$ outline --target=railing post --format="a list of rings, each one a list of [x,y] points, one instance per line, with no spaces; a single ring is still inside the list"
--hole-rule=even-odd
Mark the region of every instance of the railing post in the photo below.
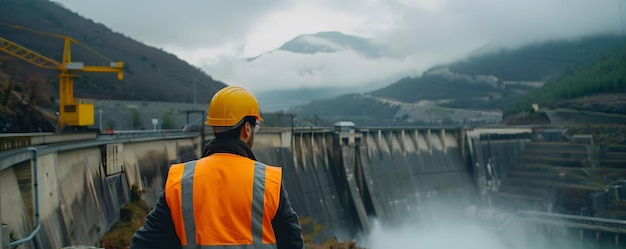
[[[6,235],[5,232],[5,226],[7,226],[2,223],[2,203],[1,199],[2,195],[3,192],[0,190],[0,249],[8,249],[9,245],[8,225],[6,229]],[[1,189],[2,184],[0,184],[0,189]]]
[[[9,249],[10,242],[9,239],[9,230],[8,225],[4,225],[0,223],[0,249]]]

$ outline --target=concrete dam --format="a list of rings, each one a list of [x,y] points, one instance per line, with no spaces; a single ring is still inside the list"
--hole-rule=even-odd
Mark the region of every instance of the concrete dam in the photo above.
[[[294,149],[256,148],[259,159],[283,165],[285,172],[286,185],[295,208],[302,217],[310,217],[315,224],[306,224],[307,232],[321,239],[336,236],[351,238],[359,232],[369,233],[372,225],[370,220],[375,218],[391,224],[410,222],[429,201],[449,198],[459,202],[459,205],[467,206],[473,204],[476,196],[472,178],[466,163],[467,157],[462,152],[460,129],[387,129],[362,129],[357,132],[338,132],[325,130],[295,133],[290,146]],[[322,231],[314,231],[315,225],[323,225]]]
[[[621,171],[610,170],[604,165],[617,168],[626,164],[626,151],[621,147],[606,148],[593,145],[559,142],[560,147],[535,139],[536,133],[529,128],[506,128],[472,129],[453,127],[383,127],[357,128],[349,126],[338,126],[334,128],[264,128],[257,136],[253,150],[259,161],[283,167],[285,185],[294,208],[300,216],[306,240],[322,243],[329,238],[350,239],[370,233],[377,223],[390,226],[417,223],[443,209],[448,209],[463,215],[472,210],[476,217],[481,215],[480,207],[495,205],[515,211],[521,209],[529,211],[523,214],[525,220],[543,226],[543,221],[557,220],[551,212],[556,211],[573,217],[559,217],[557,222],[566,219],[573,219],[564,225],[568,229],[587,233],[600,232],[617,244],[626,227],[611,211],[619,208],[626,195],[620,181]],[[58,248],[70,245],[100,245],[99,240],[121,217],[120,210],[130,199],[133,186],[140,191],[145,202],[152,205],[163,188],[169,164],[196,159],[200,154],[202,141],[211,139],[212,134],[154,132],[147,134],[86,135],[71,137],[53,134],[29,134],[2,137],[0,160],[0,218],[6,235],[1,239],[13,241],[11,245],[20,244],[26,248]],[[595,169],[591,174],[614,179],[607,191],[588,179],[582,181],[578,171]],[[541,155],[541,146],[566,150],[546,153],[562,155],[550,158]],[[562,196],[589,197],[579,203],[563,203]],[[581,213],[582,209],[602,213],[606,220],[596,220],[595,216]],[[571,152],[580,146],[585,151]],[[601,230],[607,227],[618,227],[612,230]]]

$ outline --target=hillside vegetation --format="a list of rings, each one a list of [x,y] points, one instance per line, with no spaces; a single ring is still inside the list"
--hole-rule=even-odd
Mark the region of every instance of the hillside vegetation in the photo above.
[[[517,113],[529,108],[534,103],[542,105],[553,105],[559,102],[563,99],[572,99],[584,96],[590,96],[596,94],[621,93],[626,94],[626,41],[621,46],[589,66],[583,67],[578,67],[567,71],[561,76],[548,81],[543,87],[536,89],[519,101],[510,106],[505,110],[505,114]],[[621,109],[610,108],[598,111],[626,114],[626,110]]]
[[[440,100],[438,105],[446,107],[469,109],[498,109],[514,97],[532,89],[531,87],[520,85],[513,85],[506,87],[501,83],[490,84],[485,82],[473,82],[466,79],[447,77],[440,75],[426,75],[414,78],[405,78],[387,87],[369,93],[374,96],[396,99],[403,102],[410,103],[426,100]]]
[[[503,80],[516,81],[545,81],[561,74],[565,71],[575,66],[586,65],[608,53],[623,43],[623,38],[618,36],[610,35],[597,35],[571,40],[551,41],[533,44],[516,49],[502,49],[493,53],[471,56],[467,59],[452,63],[448,66],[452,71],[463,74],[482,75],[492,75]]]
[[[343,119],[352,120],[357,120],[361,123],[366,123],[370,125],[379,125],[388,124],[394,117],[399,108],[398,106],[379,102],[371,98],[368,98],[360,94],[347,94],[328,100],[313,101],[309,104],[294,109],[294,113],[301,117],[308,118],[308,124],[316,126],[320,125],[329,126],[335,122]]]

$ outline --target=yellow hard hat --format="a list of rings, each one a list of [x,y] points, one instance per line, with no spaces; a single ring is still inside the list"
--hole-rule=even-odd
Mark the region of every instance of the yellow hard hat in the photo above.
[[[236,126],[245,116],[253,116],[260,121],[264,121],[261,117],[258,103],[254,95],[244,88],[236,86],[228,86],[218,91],[213,97],[209,105],[207,118],[205,124],[211,126]]]

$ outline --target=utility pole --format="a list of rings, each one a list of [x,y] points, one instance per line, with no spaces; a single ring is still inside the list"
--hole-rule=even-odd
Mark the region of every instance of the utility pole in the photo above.
[[[293,154],[294,148],[293,148],[294,146],[294,115],[296,114],[290,114],[291,120],[291,134],[290,149]]]
[[[2,193],[5,193],[2,191],[0,191],[0,249],[9,249],[10,244],[10,240],[9,231],[8,225],[4,225],[2,221],[2,207],[3,203],[1,200]]]
[[[196,94],[197,96],[196,85],[196,79],[194,76],[193,81],[193,94],[194,92],[193,99],[193,110],[197,110],[196,103],[197,105],[197,101]]]
[[[189,121],[189,114],[192,113],[197,113],[201,115],[200,120],[201,120],[206,117],[206,112],[203,110],[187,110],[189,111],[185,111],[186,115],[186,121],[191,132],[191,128],[192,126]],[[203,122],[201,122],[200,125],[200,131],[199,129],[200,135],[200,152],[202,153],[205,143],[205,126]]]

